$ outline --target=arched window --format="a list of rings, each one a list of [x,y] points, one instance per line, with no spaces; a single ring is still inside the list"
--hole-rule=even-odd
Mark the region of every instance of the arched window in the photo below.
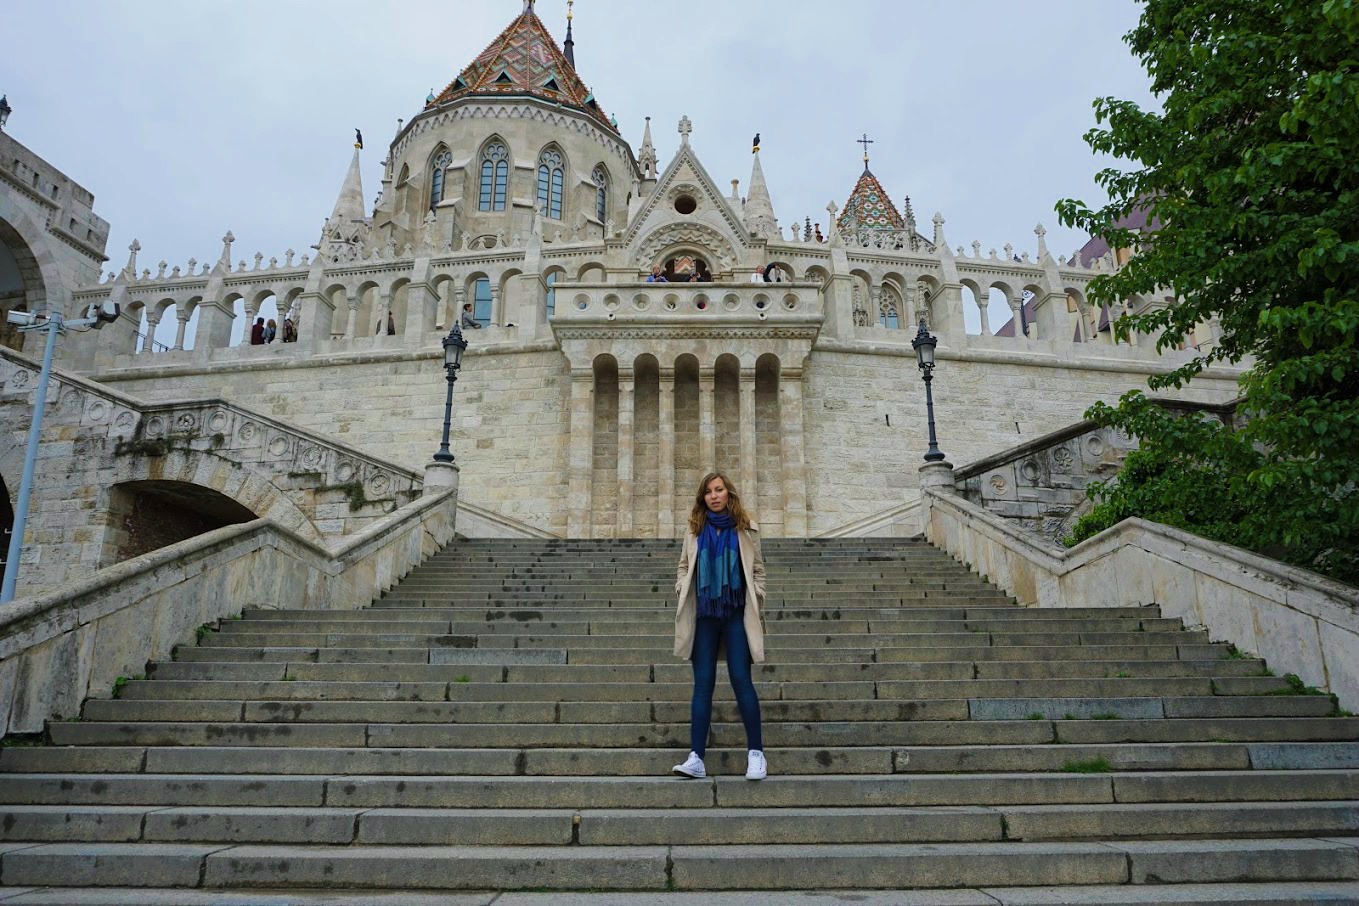
[[[483,327],[490,327],[491,319],[492,301],[491,284],[488,278],[482,277],[477,280],[474,285],[473,302],[473,317],[476,322]]]
[[[508,151],[503,144],[496,142],[487,146],[482,153],[479,204],[479,209],[483,211],[505,211],[508,176]]]
[[[883,300],[880,306],[879,322],[880,326],[892,329],[899,329],[899,323],[898,310],[894,301]]]
[[[452,162],[451,152],[445,150],[434,159],[432,167],[431,179],[430,208],[436,207],[444,198],[445,172]]]
[[[602,223],[606,222],[608,195],[608,179],[607,174],[602,166],[597,166],[592,173],[592,178],[596,188],[595,217]]]
[[[564,178],[564,162],[561,153],[553,148],[547,148],[541,153],[538,171],[538,207],[543,216],[557,220],[562,219],[562,197]]]
[[[545,281],[547,285],[546,300],[546,319],[550,321],[553,317],[555,312],[555,284],[560,272],[554,271],[546,276]]]

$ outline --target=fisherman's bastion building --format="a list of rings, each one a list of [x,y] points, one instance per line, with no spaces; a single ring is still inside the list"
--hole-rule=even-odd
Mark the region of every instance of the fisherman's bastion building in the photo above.
[[[96,383],[81,393],[108,398],[87,419],[110,419],[110,442],[156,444],[198,431],[227,444],[255,444],[280,476],[320,475],[325,487],[361,486],[368,501],[415,487],[441,433],[446,389],[441,341],[469,302],[476,321],[453,397],[453,447],[460,470],[461,532],[587,538],[663,538],[681,535],[698,479],[713,466],[730,474],[769,536],[798,538],[867,530],[919,495],[918,465],[925,445],[925,396],[911,343],[922,323],[940,339],[934,386],[942,449],[963,465],[1078,421],[1091,402],[1109,400],[1184,361],[1193,350],[1157,352],[1153,336],[1116,336],[1109,326],[1118,311],[1092,309],[1085,298],[1090,280],[1122,263],[1096,239],[1077,254],[1056,254],[1038,227],[1032,250],[987,250],[946,235],[943,215],[918,222],[908,197],[900,207],[869,170],[826,175],[827,215],[820,239],[804,220],[781,221],[755,145],[746,189],[723,188],[700,161],[703,144],[745,141],[747,136],[705,135],[698,123],[644,124],[636,149],[575,70],[570,32],[561,48],[529,4],[446,88],[431,95],[389,141],[377,203],[366,205],[358,147],[314,246],[243,253],[229,234],[200,260],[172,266],[134,243],[123,267],[101,275],[107,224],[92,213],[93,195],[2,134],[0,301],[7,307],[61,306],[70,317],[92,302],[118,301],[122,318],[108,329],[63,338],[56,364]],[[74,570],[108,565],[108,494],[64,494],[81,518],[51,518],[44,540]],[[313,439],[303,443],[208,411],[115,424],[124,397],[147,407],[195,397],[248,407]],[[251,345],[236,320],[250,324],[270,298],[297,325],[297,342]],[[1238,371],[1216,368],[1194,382],[1193,399],[1218,403],[1234,398]],[[303,507],[289,522],[312,537],[330,537],[345,517]],[[982,483],[985,495],[1020,506],[1015,476],[996,473]],[[986,305],[995,290],[1009,300],[1013,321],[989,324]],[[23,458],[19,443],[0,462],[11,496]],[[415,477],[364,472],[360,456],[400,465]],[[162,347],[149,336],[165,321],[177,320],[176,342]],[[980,307],[981,333],[965,329],[965,307]],[[772,266],[779,282],[751,282],[762,265]],[[1169,298],[1136,298],[1129,309],[1170,304]],[[1077,450],[1041,469],[1073,468]],[[235,503],[258,515],[261,507],[237,493]],[[670,282],[645,282],[658,266]],[[1211,324],[1195,340],[1213,342]]]

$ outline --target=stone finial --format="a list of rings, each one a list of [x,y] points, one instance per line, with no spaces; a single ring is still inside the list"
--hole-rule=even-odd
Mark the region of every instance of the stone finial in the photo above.
[[[223,247],[220,262],[224,265],[225,269],[230,270],[230,265],[232,245],[235,240],[234,234],[230,230],[222,237]]]
[[[979,240],[974,240],[971,244],[973,254],[972,255],[973,258],[981,258],[981,244]]]
[[[141,246],[138,240],[134,238],[128,248],[130,253],[126,269],[131,278],[135,278],[136,274],[137,258],[137,254],[140,250]]]
[[[261,269],[263,263],[264,257],[262,252],[257,251],[254,256],[254,269],[257,270]]]
[[[1014,249],[1012,243],[1006,243],[1003,248],[1006,260],[1009,261],[1013,260],[1014,256]]]
[[[197,262],[197,258],[189,258],[187,265],[187,272],[190,276],[195,273]]]
[[[276,269],[278,266],[278,261],[277,257],[272,257],[272,255],[269,259],[269,269]]]
[[[936,212],[933,216],[932,221],[934,227],[933,234],[933,244],[937,247],[947,247],[947,244],[944,233],[944,227],[945,219],[940,212]]]
[[[681,117],[678,126],[678,132],[681,138],[682,145],[689,145],[689,137],[692,131],[692,121],[685,115]]]
[[[739,188],[739,179],[732,179],[731,182],[732,189],[731,196],[732,203],[739,203],[740,199]]]
[[[1048,256],[1049,252],[1045,240],[1046,230],[1040,222],[1035,228],[1034,232],[1038,239],[1038,255],[1040,259]]]
[[[163,259],[158,262],[157,280],[164,279],[168,266],[168,262]]]
[[[293,265],[295,254],[296,254],[292,248],[286,249],[285,266],[291,268]]]

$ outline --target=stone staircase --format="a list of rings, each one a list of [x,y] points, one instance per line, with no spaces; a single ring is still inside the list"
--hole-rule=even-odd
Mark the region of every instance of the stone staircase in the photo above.
[[[494,891],[777,891],[730,902],[788,903],[788,891],[861,890],[863,903],[1206,902],[1359,902],[1359,719],[1338,715],[1330,697],[1302,694],[1286,679],[1148,607],[1052,611],[1020,608],[994,587],[919,540],[768,541],[767,663],[756,668],[772,776],[760,784],[744,781],[744,736],[724,674],[720,679],[707,781],[683,781],[668,772],[686,754],[690,667],[671,656],[675,541],[460,541],[429,560],[370,608],[354,613],[250,609],[120,688],[116,699],[87,701],[81,721],[50,724],[50,745],[5,747],[0,760],[0,903],[302,903],[323,890],[365,891],[347,902],[453,902],[438,895],[379,891],[491,891],[456,903],[710,903],[712,893],[568,897],[560,893],[500,895]]]

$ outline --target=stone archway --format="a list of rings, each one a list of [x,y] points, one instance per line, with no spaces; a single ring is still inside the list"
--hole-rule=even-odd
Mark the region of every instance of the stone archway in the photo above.
[[[25,238],[8,220],[0,219],[0,345],[19,351],[23,350],[23,335],[13,326],[4,321],[3,314],[13,310],[33,311],[45,307],[47,295],[41,266]]]

